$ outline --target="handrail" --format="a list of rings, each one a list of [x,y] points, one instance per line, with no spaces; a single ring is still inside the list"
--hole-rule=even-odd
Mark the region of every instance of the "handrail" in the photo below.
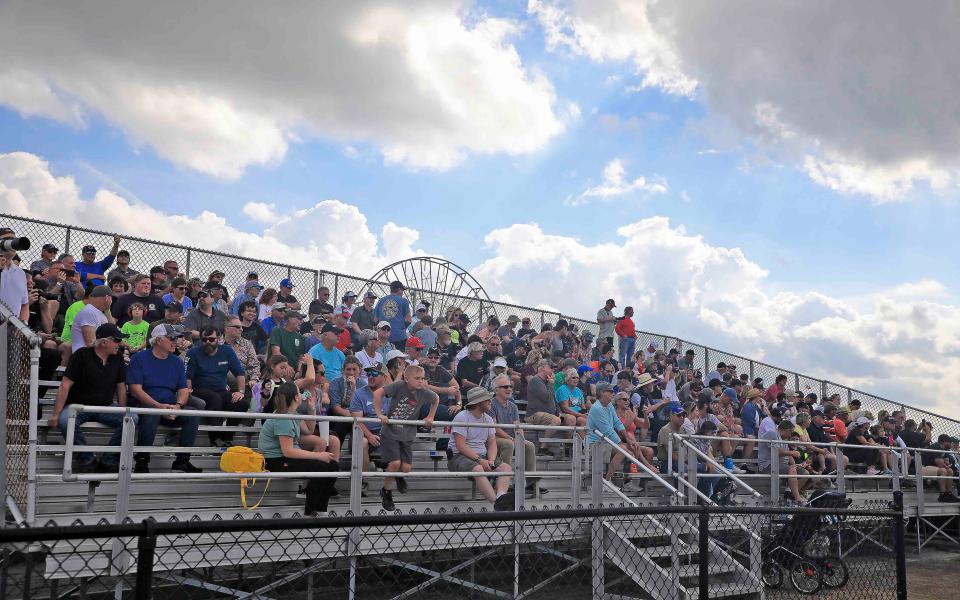
[[[935,453],[943,453],[947,452],[956,454],[960,454],[952,450],[904,447],[900,446],[864,445],[859,445],[834,442],[825,443],[821,442],[780,440],[768,440],[755,438],[708,436],[696,434],[672,434],[679,438],[682,438],[723,441],[747,441],[755,443],[778,444],[809,445],[832,448],[865,449],[876,449],[905,450]]]
[[[659,483],[681,499],[686,497],[680,490],[669,483],[658,474],[654,472],[624,449],[620,447],[619,443],[613,441],[601,431],[594,429],[593,432],[614,449],[627,458],[627,460],[636,465],[642,469]]]
[[[686,446],[713,466],[718,469],[728,477],[743,488],[758,498],[762,498],[762,495],[744,482],[727,468],[692,444],[688,440],[680,439],[681,443]]]

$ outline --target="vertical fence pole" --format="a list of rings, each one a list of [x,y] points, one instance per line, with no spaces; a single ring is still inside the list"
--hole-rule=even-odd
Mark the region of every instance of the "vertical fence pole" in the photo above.
[[[894,550],[896,565],[896,588],[897,600],[907,600],[906,576],[905,553],[905,531],[903,515],[903,493],[900,491],[894,491],[894,510],[898,513],[894,518]]]
[[[709,596],[709,563],[708,559],[709,551],[708,547],[709,535],[709,516],[708,507],[703,506],[699,513],[698,549],[699,571],[699,600],[708,600]]]
[[[187,248],[185,266],[185,278],[188,279],[190,278],[191,266],[192,253],[190,248]]]
[[[0,508],[6,507],[9,490],[7,483],[7,475],[6,466],[8,461],[7,454],[11,451],[7,446],[8,411],[7,404],[8,376],[8,329],[9,325],[5,318],[0,317],[0,390],[5,390],[0,396],[0,448],[3,453],[0,457]],[[0,528],[7,526],[4,518],[4,522],[0,523]]]
[[[334,303],[339,302],[340,295],[339,294],[339,275],[335,273],[334,276],[334,282],[333,291],[331,299]]]
[[[69,254],[70,250],[71,232],[71,228],[66,226],[65,239],[63,253]]]
[[[577,432],[572,432],[571,447],[571,501],[574,508],[579,508],[581,500],[582,474],[582,444]]]
[[[151,518],[143,521],[144,533],[139,536],[138,543],[137,572],[136,577],[135,600],[152,600],[152,573],[154,565],[156,542],[155,521]]]

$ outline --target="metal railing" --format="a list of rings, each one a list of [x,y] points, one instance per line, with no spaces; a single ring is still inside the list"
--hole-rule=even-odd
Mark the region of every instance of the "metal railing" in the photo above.
[[[3,497],[2,505],[8,509],[17,522],[33,522],[36,500],[36,459],[40,338],[13,314],[4,304],[0,303],[0,381],[0,414],[4,418],[0,428],[0,446],[4,454],[0,464],[0,493]]]

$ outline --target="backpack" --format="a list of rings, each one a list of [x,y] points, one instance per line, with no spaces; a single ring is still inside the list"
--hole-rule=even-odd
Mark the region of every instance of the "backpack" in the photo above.
[[[715,503],[721,506],[730,506],[734,504],[734,499],[737,489],[736,485],[729,477],[723,477],[718,480],[711,498]]]
[[[248,447],[242,446],[231,446],[225,450],[220,459],[220,469],[225,472],[234,473],[253,473],[266,472],[264,456]],[[262,495],[255,505],[248,506],[245,492],[246,488],[255,485],[256,479],[248,480],[244,477],[240,481],[240,490],[242,503],[245,509],[253,510],[259,507],[266,493],[270,483],[270,479],[268,479]]]

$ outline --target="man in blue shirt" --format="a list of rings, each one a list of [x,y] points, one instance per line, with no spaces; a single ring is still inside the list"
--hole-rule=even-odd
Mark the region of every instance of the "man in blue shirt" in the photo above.
[[[409,301],[401,295],[405,287],[400,281],[393,281],[390,285],[390,293],[379,300],[374,310],[374,316],[377,321],[387,321],[391,327],[389,340],[397,349],[404,350],[406,341],[406,328],[412,321]]]
[[[226,411],[242,413],[248,410],[250,402],[243,396],[246,384],[245,371],[234,350],[229,346],[221,344],[220,332],[216,328],[208,327],[201,332],[202,346],[196,346],[187,351],[187,387],[192,389],[192,394],[206,402],[206,410],[217,411]],[[209,431],[212,446],[232,446],[233,432]],[[238,392],[231,392],[227,378],[227,373],[232,373],[236,379]],[[215,417],[207,420],[214,425],[223,425],[223,417]],[[233,426],[239,424],[237,420],[229,419],[226,425]]]
[[[380,363],[374,363],[363,370],[367,380],[367,385],[361,387],[355,391],[350,406],[350,412],[352,417],[364,417],[376,419],[377,417],[373,401],[373,392],[383,386],[385,369]],[[379,420],[375,422],[360,422],[359,427],[363,434],[364,438],[362,442],[363,452],[363,468],[368,469],[370,448],[380,448],[380,433],[382,426]]]
[[[245,283],[243,292],[236,295],[231,307],[230,313],[233,315],[238,315],[239,308],[242,303],[248,301],[256,301],[256,300],[263,288],[259,283],[257,279],[252,279]]]
[[[612,403],[613,387],[604,381],[596,385],[599,401],[593,404],[588,413],[587,424],[588,434],[586,440],[588,447],[595,443],[600,443],[602,460],[609,463],[604,479],[609,481],[624,459],[624,455],[614,451],[611,445],[601,439],[597,432],[598,431],[611,440],[620,442],[620,447],[626,450],[626,441],[625,428],[620,420]]]
[[[345,359],[345,354],[336,347],[341,330],[328,322],[321,330],[320,342],[312,347],[309,353],[313,359],[320,361],[325,366],[326,376],[331,381],[341,376],[342,371]]]
[[[126,377],[131,396],[131,406],[136,407],[170,409],[183,409],[189,401],[189,390],[183,361],[175,355],[177,339],[183,336],[182,330],[173,325],[161,324],[154,328],[150,338],[151,349],[132,354]],[[161,419],[166,419],[165,423],[180,427],[179,447],[188,447],[194,445],[199,425],[199,417],[177,416],[139,415],[137,446],[152,446]],[[202,471],[189,462],[190,453],[177,453],[172,469],[193,474]],[[141,453],[136,456],[135,473],[149,473],[150,453]]]
[[[106,284],[105,274],[112,264],[118,252],[119,246],[121,240],[120,236],[115,235],[113,239],[113,245],[109,254],[104,258],[99,261],[95,261],[96,255],[96,248],[92,245],[87,245],[82,248],[82,260],[75,263],[75,270],[80,276],[81,281],[85,286],[89,280],[99,284]]]

